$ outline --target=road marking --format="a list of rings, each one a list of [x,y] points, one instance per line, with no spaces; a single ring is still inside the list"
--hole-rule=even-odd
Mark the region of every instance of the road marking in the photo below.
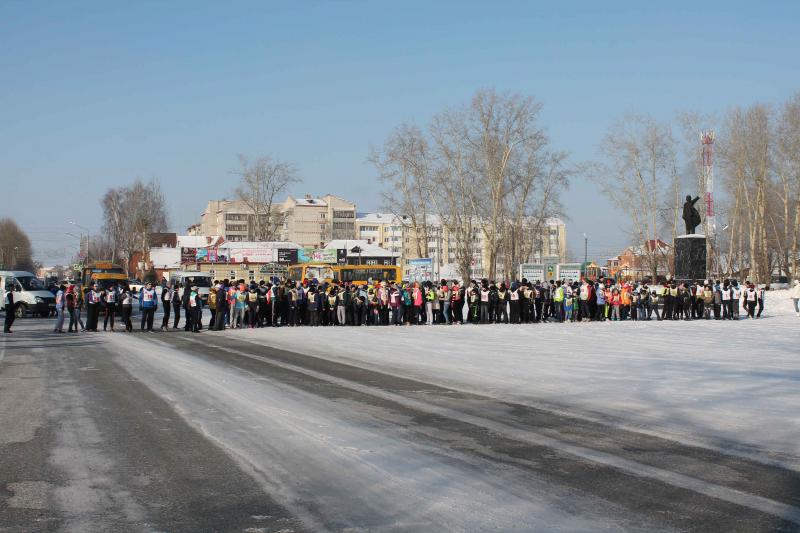
[[[800,508],[760,496],[741,491],[616,456],[612,454],[572,444],[529,430],[520,429],[482,417],[467,414],[451,409],[432,405],[384,390],[279,361],[227,347],[214,344],[213,348],[302,374],[371,396],[385,399],[416,410],[449,418],[480,427],[508,436],[523,442],[556,450],[595,463],[601,464],[624,471],[636,476],[651,478],[676,487],[684,489],[781,518],[800,525]],[[209,346],[208,342],[187,338],[188,342]],[[240,340],[263,347],[264,345],[244,339]],[[162,343],[174,349],[181,349],[167,343]]]

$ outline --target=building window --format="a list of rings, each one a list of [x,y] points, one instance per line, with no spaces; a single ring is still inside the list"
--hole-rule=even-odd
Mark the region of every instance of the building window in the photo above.
[[[250,282],[251,280],[252,282],[255,278],[255,271],[253,270],[249,270],[248,273]]]
[[[325,231],[326,229],[326,224],[320,224],[320,230]]]
[[[320,219],[323,219],[323,221],[326,217],[326,213],[320,213]]]
[[[355,218],[355,214],[354,211],[350,211],[334,210],[333,215],[334,218]]]

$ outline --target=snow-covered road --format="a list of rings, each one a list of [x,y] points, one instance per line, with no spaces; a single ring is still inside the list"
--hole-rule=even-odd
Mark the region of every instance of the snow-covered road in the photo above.
[[[16,337],[0,342],[0,424],[16,431],[0,433],[0,504],[0,530],[34,519],[51,530],[192,531],[203,529],[241,531],[477,531],[796,530],[800,525],[798,346],[800,319],[778,306],[763,321],[369,328],[287,328],[199,333],[97,334],[69,337],[49,334],[47,321],[22,321]]]

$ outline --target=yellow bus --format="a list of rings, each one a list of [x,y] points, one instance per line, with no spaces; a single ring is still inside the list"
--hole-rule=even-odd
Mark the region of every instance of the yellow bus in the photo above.
[[[315,280],[319,283],[329,282],[350,283],[357,285],[365,285],[369,282],[384,281],[391,282],[401,282],[401,270],[399,266],[393,265],[336,265],[321,263],[305,263],[288,266],[288,278],[294,281],[300,281],[304,279]]]
[[[96,261],[84,267],[82,274],[82,279],[84,286],[88,286],[92,282],[96,283],[100,288],[105,289],[112,285],[118,285],[127,282],[127,277],[121,267],[108,261]]]

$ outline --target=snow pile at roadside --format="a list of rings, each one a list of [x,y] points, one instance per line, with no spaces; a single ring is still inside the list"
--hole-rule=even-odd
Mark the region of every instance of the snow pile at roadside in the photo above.
[[[768,294],[766,316],[760,320],[668,322],[634,322],[574,324],[405,327],[287,328],[226,331],[229,335],[288,350],[329,358],[438,384],[538,406],[554,404],[590,416],[611,416],[620,423],[686,442],[729,449],[737,446],[743,454],[770,458],[800,468],[800,323],[796,317],[786,291],[773,291]]]

